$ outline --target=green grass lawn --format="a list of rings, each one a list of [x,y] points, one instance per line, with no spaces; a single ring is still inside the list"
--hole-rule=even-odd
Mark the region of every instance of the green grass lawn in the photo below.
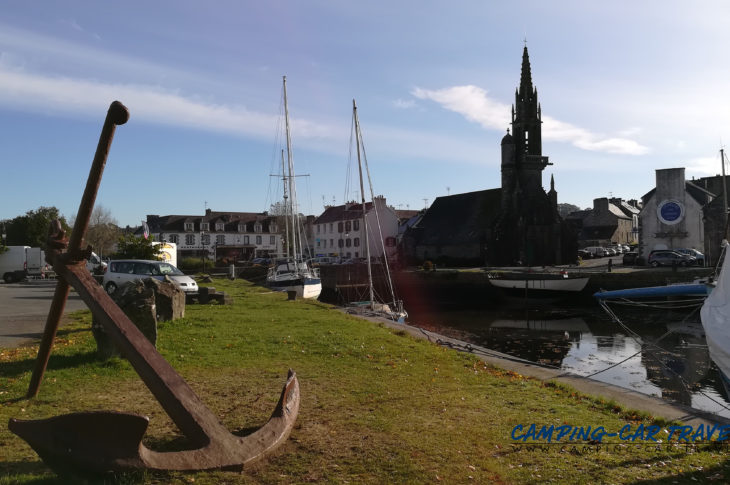
[[[511,432],[517,424],[599,426],[613,432],[626,425],[668,424],[580,394],[564,386],[545,383],[486,365],[473,356],[442,348],[379,325],[343,314],[332,306],[310,301],[287,301],[286,294],[274,293],[241,280],[216,280],[213,286],[234,296],[234,305],[187,305],[185,319],[159,324],[158,349],[230,431],[262,426],[272,412],[290,367],[297,372],[301,388],[301,406],[297,423],[288,441],[273,456],[243,473],[223,472],[173,473],[140,473],[108,478],[109,483],[518,483],[629,483],[634,482],[689,483],[730,480],[726,449],[687,450],[685,446],[636,449],[637,442],[597,446],[580,442],[574,446],[514,447]],[[179,432],[126,361],[118,359],[102,363],[96,359],[88,312],[79,312],[60,330],[39,395],[32,400],[24,400],[38,345],[0,351],[0,483],[68,483],[51,472],[27,444],[7,430],[8,418],[34,419],[87,410],[118,410],[149,415],[151,424],[144,441],[151,448],[166,450],[179,446]]]

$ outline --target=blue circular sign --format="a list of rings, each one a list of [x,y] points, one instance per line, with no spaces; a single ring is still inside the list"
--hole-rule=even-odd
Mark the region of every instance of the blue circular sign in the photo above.
[[[657,213],[659,220],[665,224],[671,225],[679,223],[683,219],[684,213],[684,206],[679,201],[673,200],[664,200],[657,208]]]

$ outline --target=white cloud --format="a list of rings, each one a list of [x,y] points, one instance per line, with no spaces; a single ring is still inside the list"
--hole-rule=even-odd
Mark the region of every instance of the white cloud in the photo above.
[[[208,103],[185,97],[177,92],[169,92],[154,86],[103,83],[85,80],[56,77],[47,77],[21,72],[5,70],[0,67],[0,104],[46,112],[77,113],[88,115],[97,115],[104,112],[111,101],[118,99],[128,107],[133,119],[224,133],[272,138],[277,125],[278,116],[251,111],[241,106],[230,106]],[[308,120],[296,119],[291,122],[299,138],[327,138],[332,131],[329,127]]]
[[[8,106],[36,112],[96,116],[105,113],[111,101],[118,100],[130,109],[131,120],[168,125],[255,138],[263,140],[273,140],[281,124],[280,115],[257,112],[244,107],[209,103],[155,86],[126,84],[114,84],[67,78],[43,76],[5,69],[0,64],[0,106]],[[473,163],[485,163],[482,154],[485,147],[480,143],[430,132],[421,132],[374,124],[365,127],[369,141],[381,153],[386,153],[397,158],[412,158],[442,161],[446,160]],[[312,149],[320,152],[337,154],[346,153],[349,136],[349,123],[323,123],[302,117],[291,119],[295,147]]]
[[[451,87],[439,90],[414,89],[412,93],[416,98],[432,100],[446,109],[461,114],[468,120],[479,124],[486,129],[503,129],[509,126],[511,106],[489,98],[486,90],[472,85]],[[622,137],[607,137],[592,133],[585,129],[543,115],[544,124],[542,134],[543,140],[552,140],[570,143],[575,146],[584,150],[631,155],[641,155],[649,152],[648,148],[633,140]]]
[[[490,99],[484,89],[471,85],[467,86],[459,86],[438,90],[428,90],[420,88],[416,88],[411,92],[416,98],[434,101],[449,110],[463,115],[470,121],[475,122],[487,129],[496,129],[505,130],[509,125],[510,106]]]
[[[394,101],[393,104],[396,108],[403,109],[409,109],[413,108],[417,106],[417,103],[413,100],[404,100],[399,98]]]
[[[689,175],[709,176],[719,174],[722,172],[722,166],[720,162],[719,154],[714,157],[703,157],[690,159],[685,164],[686,173]],[[730,173],[726,164],[726,174]]]

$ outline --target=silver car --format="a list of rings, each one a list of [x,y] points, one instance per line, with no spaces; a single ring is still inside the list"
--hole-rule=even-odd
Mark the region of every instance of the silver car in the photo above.
[[[138,279],[154,278],[159,280],[163,280],[167,276],[181,289],[186,293],[198,293],[198,286],[194,279],[186,275],[176,267],[168,263],[162,261],[146,260],[113,260],[109,262],[103,277],[102,285],[108,294],[112,294],[117,288],[125,283]]]

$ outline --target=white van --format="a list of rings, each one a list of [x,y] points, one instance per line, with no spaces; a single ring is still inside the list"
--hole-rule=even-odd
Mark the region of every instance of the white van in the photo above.
[[[594,246],[590,247],[586,247],[585,250],[586,251],[590,252],[595,258],[599,257],[603,257],[606,256],[606,252],[605,248],[598,246]]]
[[[7,250],[0,255],[0,274],[6,283],[11,283],[21,281],[27,276],[27,266],[26,251],[31,248],[28,246],[7,246]]]
[[[187,294],[194,294],[198,292],[198,286],[194,279],[188,276],[171,264],[162,261],[144,260],[112,260],[108,264],[103,277],[102,285],[108,294],[112,294],[117,288],[125,283],[138,279],[154,278],[160,280],[167,276],[181,289]]]

